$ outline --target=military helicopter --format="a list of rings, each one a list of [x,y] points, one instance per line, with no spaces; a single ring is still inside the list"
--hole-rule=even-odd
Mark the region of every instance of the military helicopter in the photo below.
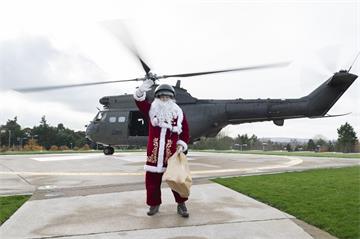
[[[223,100],[207,99],[199,99],[193,96],[185,89],[181,87],[181,83],[179,79],[174,87],[176,94],[176,102],[183,110],[187,116],[190,130],[191,142],[197,141],[202,137],[212,137],[217,135],[221,129],[228,125],[254,122],[271,121],[277,126],[283,126],[285,120],[299,118],[320,118],[341,116],[347,114],[333,115],[326,114],[356,79],[357,75],[349,73],[358,56],[348,70],[341,70],[332,76],[309,94],[303,97],[294,99],[227,99]],[[86,128],[86,137],[93,142],[103,146],[104,155],[113,155],[115,146],[126,145],[147,145],[148,127],[145,117],[138,111],[132,94],[113,96],[104,96],[99,101],[103,107]],[[114,83],[134,81],[142,81],[149,79],[156,81],[166,78],[180,78],[229,72],[261,69],[287,66],[290,62],[284,62],[222,70],[158,76],[152,73],[150,68],[140,56],[136,48],[130,47],[132,52],[140,62],[145,72],[145,77],[123,80],[101,82],[28,88],[14,89],[21,92],[29,92],[51,90],[75,87]],[[153,101],[156,84],[147,94],[147,100]]]

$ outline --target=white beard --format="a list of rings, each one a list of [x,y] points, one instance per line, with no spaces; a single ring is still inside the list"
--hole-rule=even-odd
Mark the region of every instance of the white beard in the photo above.
[[[177,118],[178,119],[176,132],[179,131],[181,132],[181,125],[183,118],[183,113],[180,107],[176,104],[174,100],[170,99],[170,100],[164,102],[157,98],[155,98],[151,105],[149,113],[150,119],[153,126],[165,127],[170,129],[174,128],[172,126],[172,121]]]

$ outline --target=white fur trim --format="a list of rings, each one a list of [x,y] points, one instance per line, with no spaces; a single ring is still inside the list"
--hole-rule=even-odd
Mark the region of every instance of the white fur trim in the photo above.
[[[184,115],[183,117],[183,113],[180,107],[181,112],[178,116],[177,123],[177,133],[180,135],[182,131],[182,125],[183,119]]]
[[[157,163],[157,167],[159,171],[160,171],[163,166],[164,158],[165,142],[165,140],[167,128],[161,128],[159,144],[158,158]]]
[[[164,172],[167,169],[163,167],[164,157],[165,144],[165,140],[166,136],[167,128],[161,128],[159,144],[158,155],[157,166],[145,165],[144,164],[144,169],[149,172],[153,172],[160,173]]]
[[[188,146],[183,140],[179,140],[175,143],[178,145],[184,146],[183,147],[185,152],[188,148]]]
[[[172,125],[169,123],[161,122],[157,124],[159,125],[158,126],[161,128],[165,128],[170,129],[172,128]],[[155,117],[154,119],[156,119]]]
[[[161,173],[165,172],[166,168],[164,167],[159,168],[154,166],[148,165],[144,165],[144,170],[148,172]]]
[[[137,88],[133,95],[134,99],[137,101],[144,101],[146,98],[146,92],[142,92],[142,97],[141,95],[139,98],[138,93],[141,93],[141,91],[138,89]]]

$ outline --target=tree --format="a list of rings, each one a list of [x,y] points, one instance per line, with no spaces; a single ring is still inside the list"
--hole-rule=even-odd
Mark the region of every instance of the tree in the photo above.
[[[355,151],[354,150],[354,148],[358,140],[356,134],[356,133],[353,128],[350,124],[346,122],[345,124],[340,126],[341,127],[337,129],[338,134],[337,145],[339,150],[346,153]]]
[[[7,146],[9,143],[9,135],[10,137],[10,145],[25,145],[24,150],[35,150],[50,149],[53,144],[58,147],[63,146],[63,148],[73,148],[75,147],[80,148],[84,146],[87,142],[84,131],[74,131],[65,127],[61,122],[55,127],[49,125],[46,120],[46,116],[42,116],[41,120],[39,125],[32,128],[26,127],[28,128],[21,129],[21,126],[17,122],[17,116],[12,120],[7,121],[6,125],[0,125],[0,146]]]
[[[286,150],[289,152],[293,151],[292,150],[292,148],[289,142],[286,146]]]
[[[41,117],[40,126],[44,127],[48,127],[49,125],[47,123],[45,115],[44,115]]]
[[[234,140],[232,140],[234,139],[228,136],[224,136],[222,137],[217,137],[216,140],[216,146],[214,148],[218,150],[228,150],[232,148]]]
[[[2,145],[5,145],[7,141],[5,140],[7,140],[6,135],[6,129],[4,125],[0,125],[0,147],[1,149]]]
[[[55,145],[56,141],[56,134],[57,132],[55,127],[51,127],[51,126],[47,124],[45,117],[46,116],[42,116],[39,126],[35,126],[33,129],[33,133],[38,136],[38,143],[46,149],[48,150],[53,145]]]
[[[252,149],[260,149],[262,148],[262,144],[256,135],[253,134],[249,139],[249,147],[247,148]]]
[[[2,126],[0,130],[6,131],[3,133],[1,133],[1,140],[0,140],[2,145],[8,145],[12,146],[13,145],[18,144],[18,143],[23,136],[24,138],[24,133],[21,129],[21,127],[17,122],[17,117],[15,116],[13,120],[11,120],[9,119],[6,124],[7,125]]]
[[[198,141],[194,143],[191,147],[193,149],[205,149],[224,150],[228,150],[232,148],[234,144],[234,139],[228,136],[226,136],[223,134],[219,134],[218,136],[209,138],[203,137]]]
[[[335,149],[334,143],[330,140],[329,139],[327,146],[328,144],[328,150],[329,152],[333,152]]]
[[[315,144],[321,146],[326,146],[327,144],[327,142],[325,140],[320,138],[320,139],[317,140]]]
[[[316,146],[314,141],[312,140],[314,139],[309,139],[308,143],[307,144],[307,150],[310,151],[315,151]]]
[[[61,123],[59,123],[57,127],[58,131],[64,131],[65,129],[64,125]]]
[[[247,134],[242,134],[244,135],[238,135],[236,139],[235,138],[235,143],[239,144],[242,145],[240,144],[245,144],[249,145],[250,143],[249,144],[249,139]]]

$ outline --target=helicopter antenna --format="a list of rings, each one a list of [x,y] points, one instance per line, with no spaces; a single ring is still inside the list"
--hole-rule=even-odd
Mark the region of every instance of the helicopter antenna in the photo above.
[[[348,71],[349,73],[352,67],[355,63],[356,62],[359,55],[360,55],[360,51],[359,51],[354,60],[350,67],[349,67]]]

